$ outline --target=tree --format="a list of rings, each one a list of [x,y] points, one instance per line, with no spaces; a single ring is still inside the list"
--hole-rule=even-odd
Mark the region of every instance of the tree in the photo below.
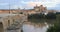
[[[60,32],[60,15],[57,15],[56,18],[56,24],[55,22],[53,26],[50,26],[50,28],[48,28],[47,32]]]

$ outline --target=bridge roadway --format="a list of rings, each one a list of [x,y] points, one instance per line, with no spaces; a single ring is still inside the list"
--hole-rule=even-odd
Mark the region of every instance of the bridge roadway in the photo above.
[[[0,14],[0,21],[3,25],[3,28],[4,32],[21,32],[21,28],[25,20],[26,22],[27,20],[27,16],[23,14]]]

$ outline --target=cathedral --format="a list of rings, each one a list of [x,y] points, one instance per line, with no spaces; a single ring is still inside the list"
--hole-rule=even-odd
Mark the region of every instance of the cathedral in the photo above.
[[[35,11],[39,12],[43,12],[47,11],[47,8],[42,5],[38,6],[36,5],[34,8]]]

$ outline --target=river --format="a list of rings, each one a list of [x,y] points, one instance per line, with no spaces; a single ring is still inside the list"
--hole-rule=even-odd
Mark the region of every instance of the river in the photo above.
[[[31,24],[24,24],[22,28],[23,28],[23,32],[46,32],[48,27],[48,25],[46,24],[41,23],[43,24],[33,24],[29,23]]]

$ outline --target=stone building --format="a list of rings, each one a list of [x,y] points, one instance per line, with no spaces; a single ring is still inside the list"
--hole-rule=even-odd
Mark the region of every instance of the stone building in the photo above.
[[[47,8],[42,5],[38,6],[36,5],[34,8],[35,11],[38,12],[43,12],[47,10]]]

